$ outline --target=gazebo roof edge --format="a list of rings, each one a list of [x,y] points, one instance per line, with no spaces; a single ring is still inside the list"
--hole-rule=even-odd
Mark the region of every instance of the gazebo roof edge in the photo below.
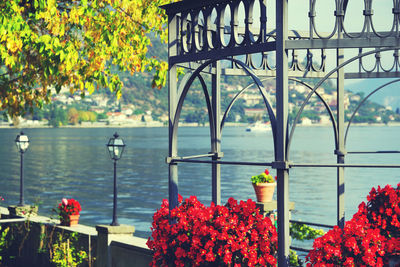
[[[231,0],[202,0],[198,1],[188,0],[184,0],[182,1],[173,3],[165,5],[159,7],[165,10],[166,10],[167,15],[175,14],[193,9],[197,9],[202,7],[211,6],[217,6],[218,4],[222,4],[232,2]]]

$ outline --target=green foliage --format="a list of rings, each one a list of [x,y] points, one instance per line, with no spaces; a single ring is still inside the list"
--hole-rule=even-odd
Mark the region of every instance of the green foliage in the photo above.
[[[289,258],[289,266],[302,266],[302,262],[295,251],[291,250],[290,249]]]
[[[266,171],[258,175],[252,176],[251,178],[251,182],[256,185],[260,183],[273,183],[275,182],[274,178],[270,175],[268,171],[266,169]]]
[[[226,119],[227,122],[235,122],[236,120],[236,116],[239,116],[243,122],[244,118],[245,120],[244,103],[245,101],[242,99],[238,99],[233,106],[232,106],[227,118]],[[232,97],[229,97],[227,92],[222,92],[221,95],[222,99],[222,103],[221,104],[222,110],[226,110],[232,99]]]
[[[190,123],[194,123],[196,122],[204,126],[206,122],[207,120],[208,122],[208,116],[206,111],[202,110],[197,110],[193,111],[190,111],[185,117],[185,122]]]
[[[100,0],[96,1],[46,0],[32,0],[28,1],[14,0],[0,1],[0,88],[0,110],[6,110],[12,117],[24,114],[34,106],[42,108],[43,104],[51,101],[52,91],[59,93],[62,87],[67,87],[72,92],[78,91],[83,95],[87,93],[91,94],[99,87],[107,88],[119,98],[123,84],[118,74],[113,70],[127,71],[131,73],[147,71],[154,75],[152,85],[160,89],[166,82],[167,63],[157,57],[151,57],[147,55],[148,49],[151,45],[149,32],[166,43],[167,35],[165,28],[168,22],[164,11],[158,6],[170,3],[172,0],[152,0],[118,1]]]
[[[326,233],[322,230],[320,229],[315,229],[305,224],[299,223],[291,223],[290,226],[290,236],[295,239],[300,240],[311,240],[316,238],[317,237],[324,235]]]
[[[0,266],[28,266],[27,261],[32,266],[49,266],[49,264],[53,264],[58,267],[69,267],[78,266],[81,264],[87,265],[88,255],[85,250],[84,245],[80,243],[80,237],[77,232],[67,233],[54,225],[48,224],[33,224],[30,220],[30,216],[37,211],[37,206],[38,200],[36,200],[34,205],[31,206],[28,211],[24,213],[26,220],[22,222],[7,224],[7,228],[0,224]],[[32,250],[31,244],[38,245],[37,250],[38,256],[33,259],[29,256]],[[93,266],[95,258],[92,257],[89,266]]]
[[[24,247],[25,242],[29,236],[29,233],[31,229],[30,221],[28,221],[21,223],[14,223],[9,225],[5,228],[1,230],[0,247],[0,253],[1,263],[7,266],[15,266],[17,263],[17,259],[19,255],[21,255],[22,248]]]
[[[97,114],[97,120],[103,120],[107,119],[107,115],[104,113],[99,113],[101,114]]]
[[[63,109],[57,108],[56,105],[52,104],[50,108],[49,121],[49,125],[56,127],[64,125],[68,124],[67,123],[67,114],[65,110]]]
[[[96,113],[95,113],[91,111],[80,111],[82,110],[78,111],[79,117],[79,122],[95,122],[97,119]]]
[[[81,264],[88,259],[87,253],[83,250],[77,250],[78,233],[74,232],[70,234],[65,234],[57,233],[56,241],[52,245],[52,252],[50,262],[54,263],[58,267],[66,267],[77,266]]]
[[[71,124],[75,125],[78,124],[79,120],[79,113],[77,109],[75,108],[70,108],[68,111],[68,123]]]
[[[3,230],[1,226],[0,227],[0,266],[2,263],[2,256],[1,256],[4,252],[5,249],[7,249],[7,237],[6,239],[9,229],[9,227],[7,227]]]
[[[324,230],[316,229],[305,224],[292,222],[291,224],[290,222],[290,235],[293,239],[300,240],[312,240],[316,238],[325,234]],[[289,262],[290,266],[303,266],[303,264],[301,260],[298,256],[296,252],[292,250],[290,250],[289,258]]]

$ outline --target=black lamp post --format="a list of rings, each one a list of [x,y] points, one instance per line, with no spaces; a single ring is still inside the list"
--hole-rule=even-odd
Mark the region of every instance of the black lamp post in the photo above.
[[[20,165],[20,199],[19,206],[23,206],[24,204],[24,186],[23,177],[24,179],[23,170],[23,155],[24,153],[27,149],[29,145],[29,137],[22,132],[18,135],[17,136],[15,141],[18,151],[19,149],[21,162]]]
[[[113,212],[113,219],[111,224],[109,225],[115,226],[119,226],[119,224],[117,218],[117,198],[116,167],[117,162],[121,157],[125,146],[124,142],[119,136],[116,131],[116,133],[109,140],[108,144],[106,145],[111,159],[114,160],[114,191]]]

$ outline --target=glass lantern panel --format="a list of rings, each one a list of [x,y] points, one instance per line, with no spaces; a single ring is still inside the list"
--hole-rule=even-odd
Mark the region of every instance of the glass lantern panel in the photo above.
[[[28,141],[28,136],[24,135],[20,135],[19,137],[19,141],[22,142],[28,142],[29,140]]]
[[[28,148],[29,144],[29,142],[21,142],[20,145],[20,150],[24,151]]]
[[[16,141],[16,145],[19,152],[21,149],[21,143],[18,141]]]
[[[123,140],[118,138],[114,140],[114,145],[119,146],[124,146]]]
[[[119,159],[120,157],[120,149],[118,147],[114,147],[114,155],[115,159]]]
[[[113,147],[111,146],[107,146],[110,158],[113,159],[114,159],[114,154]]]

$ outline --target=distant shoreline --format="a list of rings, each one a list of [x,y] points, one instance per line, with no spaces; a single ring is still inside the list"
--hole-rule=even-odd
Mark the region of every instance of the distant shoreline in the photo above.
[[[162,123],[156,124],[113,124],[107,125],[103,123],[92,123],[94,124],[74,125],[65,125],[57,127],[54,127],[46,125],[24,125],[14,126],[4,125],[0,125],[0,129],[15,129],[48,128],[75,128],[79,129],[86,128],[165,128],[169,127],[161,124]],[[364,127],[368,126],[381,127],[385,126],[389,127],[393,127],[400,126],[400,122],[389,122],[388,124],[380,123],[352,123],[352,127]],[[303,124],[299,124],[295,127],[330,127],[333,125],[324,123],[326,124],[309,124],[305,125]],[[203,125],[199,125],[196,123],[180,123],[179,126],[182,127],[208,127],[208,124]],[[245,127],[249,125],[248,123],[225,123],[225,126],[230,127]]]

